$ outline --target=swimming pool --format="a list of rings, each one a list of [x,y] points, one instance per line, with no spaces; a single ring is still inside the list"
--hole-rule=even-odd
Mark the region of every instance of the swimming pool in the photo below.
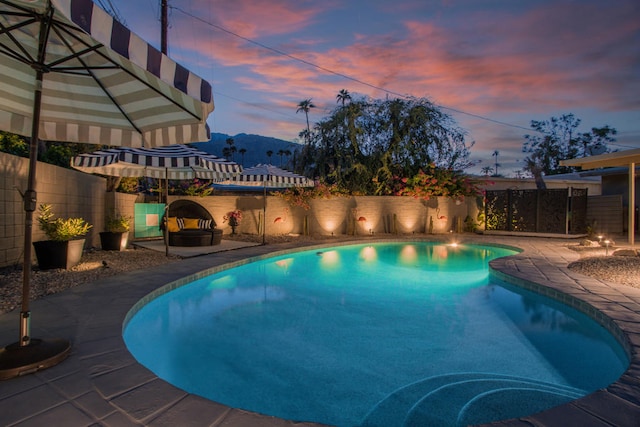
[[[437,243],[411,242],[344,246],[284,255],[226,270],[181,287],[146,304],[130,320],[123,331],[126,344],[137,359],[162,378],[179,387],[227,405],[285,418],[339,425],[464,425],[524,415],[572,400],[611,383],[622,374],[629,361],[612,336],[586,316],[557,302],[489,278],[488,260],[514,253],[507,249],[485,246],[451,246]]]

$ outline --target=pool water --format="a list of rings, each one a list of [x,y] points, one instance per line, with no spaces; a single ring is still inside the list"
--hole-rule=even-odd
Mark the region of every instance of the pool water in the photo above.
[[[257,261],[200,279],[160,296],[141,308],[124,327],[125,344],[138,361],[163,379],[187,391],[230,406],[284,418],[343,426],[467,425],[526,415],[573,400],[612,383],[623,373],[629,362],[620,345],[607,331],[589,317],[555,301],[499,281],[489,275],[488,261],[515,253],[505,248],[468,245],[455,246],[426,242],[409,242],[343,246],[302,252]]]

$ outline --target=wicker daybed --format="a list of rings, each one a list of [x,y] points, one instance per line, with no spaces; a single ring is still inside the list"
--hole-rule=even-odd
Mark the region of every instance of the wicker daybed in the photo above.
[[[167,213],[167,237],[169,246],[180,246],[185,247],[217,245],[221,243],[222,234],[222,230],[216,228],[216,223],[212,216],[204,207],[197,203],[189,200],[176,200],[170,204]]]

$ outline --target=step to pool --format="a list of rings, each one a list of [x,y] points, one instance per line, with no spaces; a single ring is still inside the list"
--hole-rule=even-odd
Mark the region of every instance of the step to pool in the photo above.
[[[488,373],[457,373],[430,377],[395,390],[378,403],[367,415],[361,425],[365,427],[403,427],[433,425],[467,425],[466,421],[489,416],[502,419],[510,416],[514,409],[519,408],[519,414],[532,408],[530,413],[537,412],[542,404],[542,409],[557,405],[577,398],[584,394],[581,390],[518,377]],[[500,399],[509,394],[509,405],[500,405]],[[536,402],[523,407],[530,399],[529,395],[535,395]],[[488,408],[494,408],[492,414],[487,414]],[[464,424],[458,424],[459,419],[464,421]],[[492,403],[490,407],[484,405]]]

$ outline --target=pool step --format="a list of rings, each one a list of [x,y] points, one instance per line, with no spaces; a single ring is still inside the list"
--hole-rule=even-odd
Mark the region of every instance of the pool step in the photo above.
[[[378,403],[367,415],[361,425],[365,427],[406,427],[430,425],[467,425],[467,421],[487,417],[489,403],[495,407],[496,416],[490,415],[493,419],[510,417],[515,409],[519,415],[531,408],[531,413],[575,399],[583,395],[581,390],[513,376],[474,372],[442,375],[427,378],[403,387],[391,393]],[[509,395],[508,405],[501,405],[505,395]],[[457,424],[459,420],[465,424]],[[532,401],[531,395],[535,395]]]

